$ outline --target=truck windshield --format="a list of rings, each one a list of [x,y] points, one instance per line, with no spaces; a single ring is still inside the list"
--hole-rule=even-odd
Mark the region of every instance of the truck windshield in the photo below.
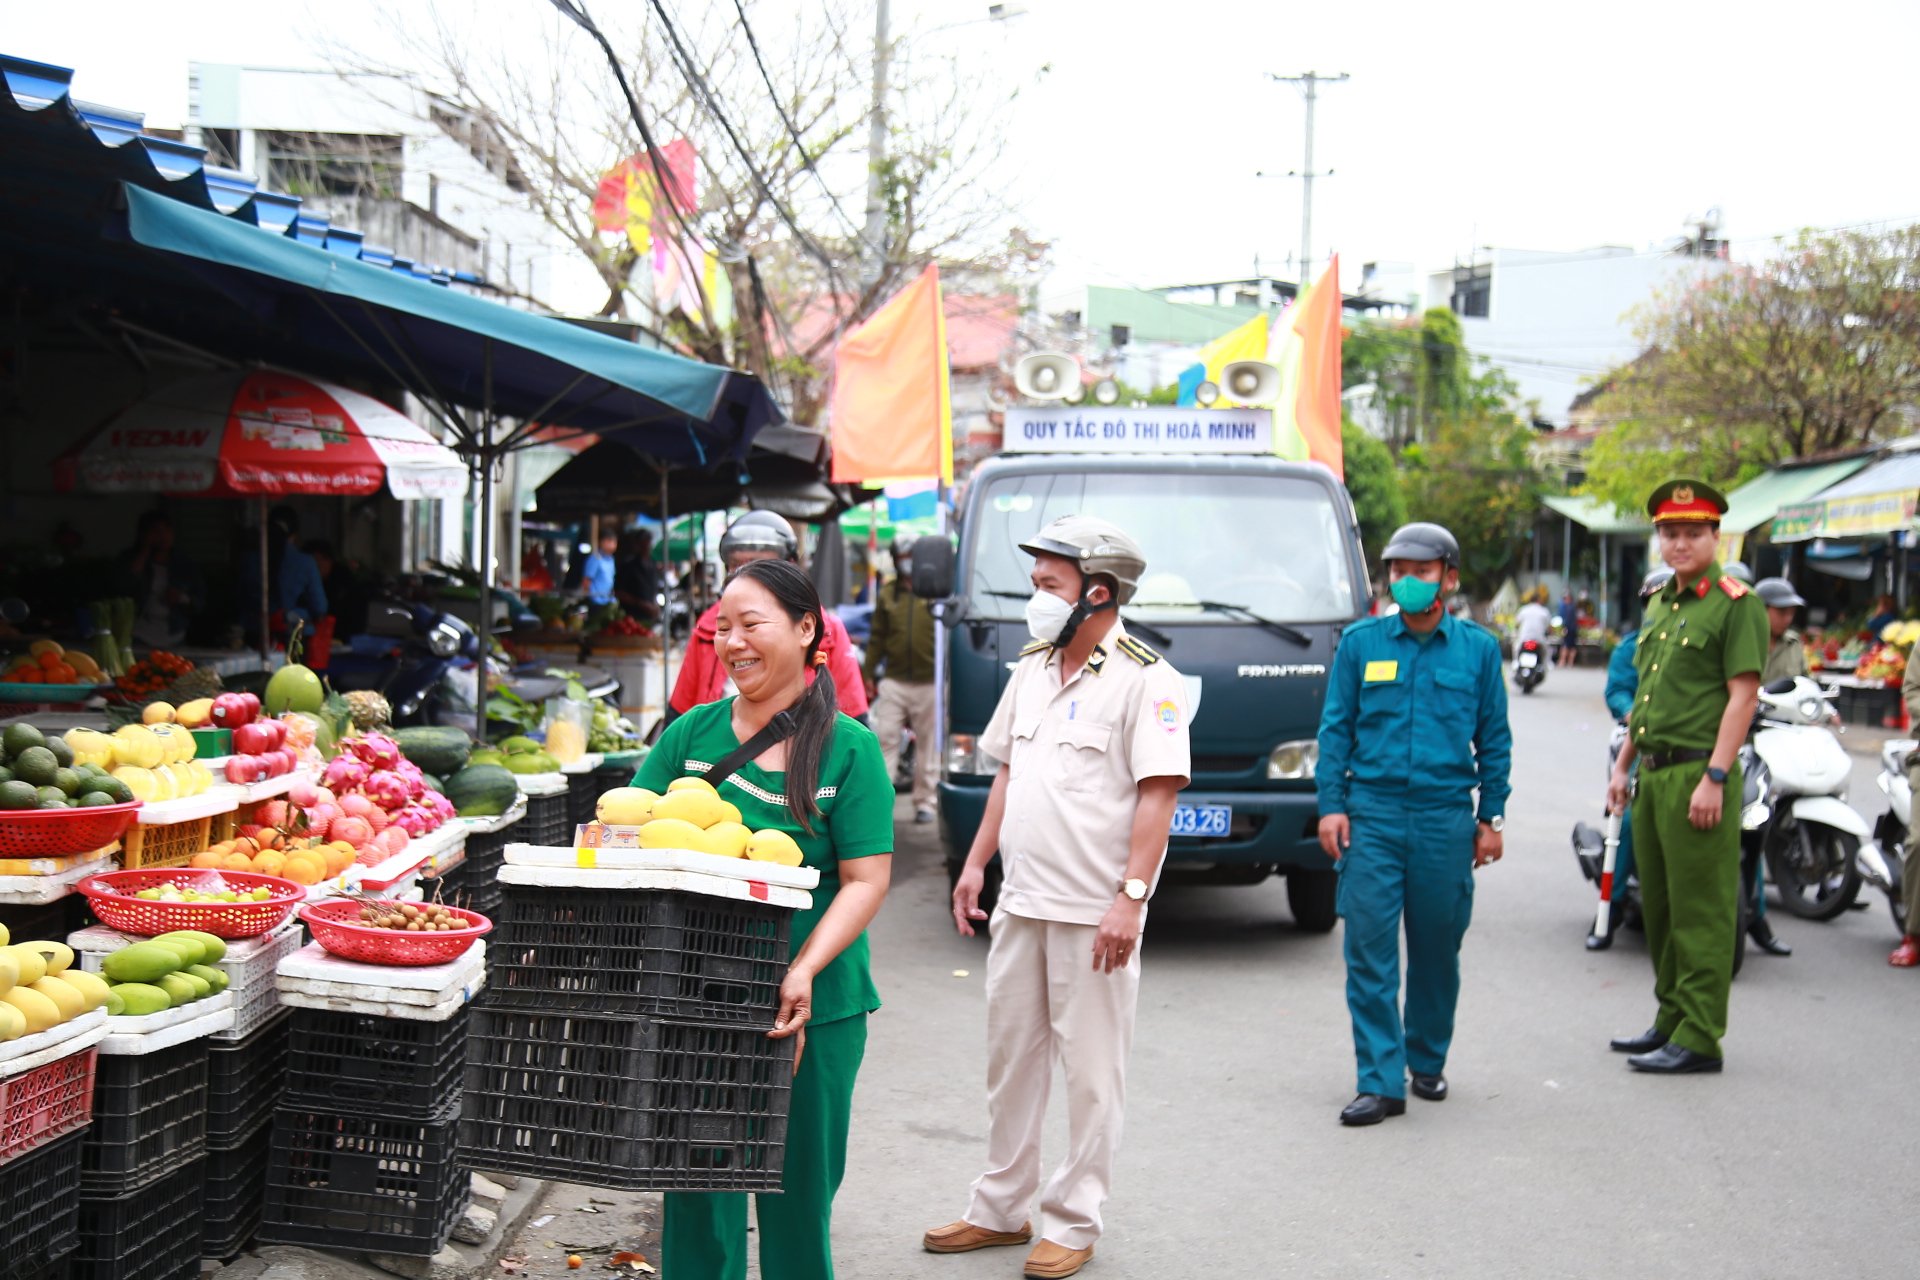
[[[967,535],[973,542],[969,592],[973,617],[1017,619],[1030,592],[1031,557],[1018,547],[1050,521],[1068,514],[1095,515],[1115,522],[1138,541],[1146,554],[1147,571],[1124,615],[1156,621],[1197,620],[1210,615],[1200,602],[1224,602],[1277,622],[1322,622],[1350,620],[1356,613],[1347,531],[1326,491],[1308,481],[1266,474],[1179,474],[1080,472],[1005,476],[993,481],[973,510]]]

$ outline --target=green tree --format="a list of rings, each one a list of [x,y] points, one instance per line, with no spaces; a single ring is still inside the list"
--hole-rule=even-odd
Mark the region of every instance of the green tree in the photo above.
[[[1391,445],[1398,447],[1426,439],[1432,427],[1449,417],[1497,401],[1509,389],[1501,376],[1490,371],[1476,375],[1458,318],[1446,307],[1429,308],[1419,319],[1375,319],[1356,322],[1343,342],[1343,387],[1370,385],[1375,388],[1375,405],[1386,421]]]
[[[1888,231],[1803,234],[1767,262],[1686,280],[1656,299],[1636,319],[1645,353],[1608,375],[1594,410],[1608,426],[1589,453],[1586,490],[1630,509],[1659,481],[1681,473],[1731,485],[1782,462],[1871,444],[1907,430],[1920,386],[1920,224]]]
[[[1349,421],[1342,424],[1345,483],[1354,503],[1364,546],[1371,552],[1377,552],[1395,529],[1407,521],[1407,509],[1393,455],[1386,445]]]
[[[1462,585],[1470,594],[1484,597],[1497,589],[1501,581],[1521,563],[1545,488],[1531,458],[1533,432],[1510,412],[1482,404],[1444,418],[1426,443],[1409,446],[1401,455],[1403,485],[1409,517],[1445,525],[1462,545]]]

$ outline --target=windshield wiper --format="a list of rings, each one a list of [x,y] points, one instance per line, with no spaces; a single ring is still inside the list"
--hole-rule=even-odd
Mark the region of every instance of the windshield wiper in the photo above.
[[[1172,638],[1165,632],[1147,623],[1123,614],[1123,618],[1129,630],[1142,634],[1164,649],[1172,647]],[[1027,600],[1033,596],[1031,592],[1015,592],[989,589],[981,593],[998,598]]]
[[[1311,638],[1304,632],[1287,624],[1265,618],[1246,606],[1214,601],[1201,600],[1193,602],[1195,607],[1211,611],[1238,615],[1254,623],[1266,631],[1305,647],[1311,647]]]

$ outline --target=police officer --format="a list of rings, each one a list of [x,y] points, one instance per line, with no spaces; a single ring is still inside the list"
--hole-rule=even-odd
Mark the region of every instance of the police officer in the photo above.
[[[922,1244],[930,1252],[955,1253],[1028,1242],[1032,1233],[1027,1211],[1040,1183],[1040,1141],[1054,1062],[1063,1065],[1068,1098],[1069,1149],[1041,1195],[1042,1236],[1025,1260],[1028,1278],[1075,1275],[1093,1256],[1122,1127],[1126,1070],[1140,975],[1139,945],[1146,909],[1164,855],[1176,798],[1191,770],[1185,682],[1159,654],[1126,633],[1116,610],[1134,595],[1146,561],[1135,540],[1106,520],[1070,515],[1054,521],[1021,546],[1035,558],[1027,620],[1034,641],[1023,653],[978,745],[1002,763],[951,903],[958,932],[973,935],[985,865],[998,849],[1004,870],[987,969],[989,1139],[986,1171],[976,1180],[964,1218],[926,1232]]]
[[[1358,1065],[1358,1096],[1339,1113],[1343,1125],[1370,1125],[1404,1112],[1408,1070],[1416,1095],[1437,1102],[1447,1097],[1446,1068],[1460,981],[1458,952],[1471,915],[1474,870],[1501,858],[1512,744],[1499,644],[1487,630],[1447,614],[1443,598],[1458,587],[1460,553],[1456,539],[1440,525],[1416,522],[1398,529],[1382,553],[1399,614],[1361,620],[1347,629],[1335,654],[1319,735],[1318,794],[1320,844],[1340,869],[1338,898],[1345,925],[1347,993]],[[1407,944],[1406,1010],[1402,1018],[1399,939],[1404,915]]]
[[[1610,1042],[1636,1070],[1666,1074],[1720,1070],[1737,925],[1740,868],[1738,751],[1750,728],[1766,651],[1766,619],[1758,596],[1715,564],[1719,522],[1728,507],[1723,495],[1701,482],[1675,479],[1657,488],[1647,503],[1663,558],[1676,575],[1651,601],[1638,645],[1639,689],[1629,720],[1629,736],[1610,780],[1608,801],[1615,810],[1627,804],[1631,766],[1639,761],[1633,835],[1648,949],[1655,965],[1656,1018],[1647,1032]]]
[[[1806,603],[1785,577],[1769,577],[1754,584],[1754,591],[1766,608],[1770,637],[1770,646],[1760,679],[1762,687],[1780,679],[1789,679],[1809,674],[1801,635],[1790,627],[1797,609]]]
[[[1636,629],[1620,639],[1609,659],[1604,699],[1618,726],[1610,750],[1609,771],[1625,741],[1625,727],[1638,687],[1638,675],[1635,665],[1640,629]],[[1611,946],[1613,934],[1620,926],[1622,912],[1617,908],[1622,886],[1626,885],[1633,872],[1631,808],[1623,813],[1613,878],[1615,909],[1610,911],[1610,927],[1605,935],[1589,932],[1586,942],[1588,950],[1604,950]],[[1674,575],[1670,568],[1660,566],[1645,574],[1639,593],[1643,601],[1650,600]]]

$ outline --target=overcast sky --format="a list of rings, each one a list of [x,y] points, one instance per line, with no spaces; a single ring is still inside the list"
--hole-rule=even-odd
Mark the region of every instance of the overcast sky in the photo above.
[[[1321,89],[1315,167],[1336,172],[1315,185],[1314,256],[1339,249],[1350,288],[1369,259],[1439,270],[1478,245],[1568,250],[1606,243],[1643,248],[1679,237],[1686,220],[1718,207],[1738,256],[1762,254],[1771,238],[1799,227],[1920,220],[1920,176],[1913,161],[1914,87],[1901,67],[1920,42],[1920,5],[1910,0],[1838,0],[1823,5],[1620,0],[1610,6],[1527,3],[1230,3],[1225,0],[1026,0],[1024,17],[976,23],[987,7],[972,0],[895,0],[896,23],[990,75],[1026,84],[998,175],[1014,217],[1056,246],[1054,297],[1084,282],[1153,285],[1247,275],[1258,254],[1272,273],[1289,277],[1301,230],[1298,182],[1252,175],[1300,168],[1303,114],[1300,92],[1265,73],[1350,72],[1351,80]],[[313,32],[370,30],[395,1],[99,0],[60,6],[8,0],[0,25],[0,50],[75,67],[79,97],[148,112],[151,124],[177,125],[185,114],[187,61],[314,65]],[[474,0],[488,19],[546,9],[545,0]],[[594,0],[603,19],[638,0]],[[677,0],[675,11],[728,0]]]

